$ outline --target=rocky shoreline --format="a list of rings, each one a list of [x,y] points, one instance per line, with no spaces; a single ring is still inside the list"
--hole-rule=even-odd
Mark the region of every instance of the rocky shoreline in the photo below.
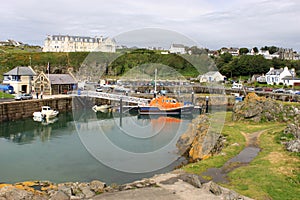
[[[37,200],[44,200],[49,199],[56,200],[79,199],[128,199],[150,199],[146,196],[152,196],[158,199],[220,199],[234,200],[235,199],[243,199],[247,200],[251,198],[242,196],[233,191],[222,187],[211,181],[207,183],[201,183],[199,176],[185,173],[181,170],[176,170],[169,173],[157,175],[151,178],[144,179],[130,183],[121,185],[112,185],[108,186],[103,182],[96,180],[85,183],[72,182],[55,184],[48,181],[41,181],[25,182],[13,184],[0,184],[0,200],[17,200],[19,199],[28,200],[32,199]]]

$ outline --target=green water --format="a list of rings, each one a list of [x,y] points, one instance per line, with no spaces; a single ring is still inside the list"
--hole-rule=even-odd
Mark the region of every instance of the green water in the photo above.
[[[56,121],[49,124],[44,124],[28,119],[11,122],[5,122],[0,124],[0,182],[12,183],[21,181],[32,180],[48,180],[54,182],[81,181],[90,181],[96,179],[101,180],[109,184],[114,183],[121,184],[171,170],[182,161],[182,157],[176,153],[176,141],[181,134],[186,131],[187,126],[191,119],[180,119],[169,117],[141,118],[137,116],[123,116],[121,121],[119,115],[108,113],[95,113],[89,110],[80,110],[75,112],[61,113]]]

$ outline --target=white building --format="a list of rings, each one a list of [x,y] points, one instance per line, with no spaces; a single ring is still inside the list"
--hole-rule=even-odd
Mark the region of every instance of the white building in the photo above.
[[[169,50],[170,53],[181,54],[186,54],[185,46],[181,44],[172,44]]]
[[[225,76],[223,76],[220,72],[216,71],[210,71],[202,75],[199,75],[198,78],[200,83],[215,82],[220,82],[224,81]]]
[[[258,50],[260,51],[256,54],[259,55],[263,55],[265,59],[269,59],[270,60],[274,58],[279,58],[280,55],[276,52],[277,53],[271,54],[270,55],[269,50]]]
[[[14,91],[17,93],[23,92],[26,93],[31,93],[32,89],[32,81],[36,75],[36,74],[32,68],[30,67],[22,66],[18,66],[8,72],[3,74],[4,76],[3,84],[9,84],[14,87]]]
[[[293,69],[289,70],[288,67],[286,67],[279,69],[274,69],[273,67],[271,68],[270,68],[269,72],[265,74],[267,84],[272,85],[277,84],[277,85],[281,83],[284,84],[284,80],[282,80],[286,77],[294,77],[296,76],[295,69]]]
[[[221,48],[220,53],[221,54],[228,53],[232,55],[233,56],[239,56],[239,48],[232,48],[234,47],[227,48],[223,47],[225,48]]]
[[[110,38],[96,37],[93,38],[91,37],[71,36],[65,35],[54,35],[50,36],[47,36],[47,37],[44,42],[43,52],[99,52],[97,51],[106,52],[115,52],[116,50],[116,44],[115,40]]]

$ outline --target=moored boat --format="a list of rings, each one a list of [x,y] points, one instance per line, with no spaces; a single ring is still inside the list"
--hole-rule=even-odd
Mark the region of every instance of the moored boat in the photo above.
[[[108,105],[99,105],[101,106],[96,105],[92,107],[93,111],[96,112],[100,111],[101,112],[106,113],[110,110],[108,109],[111,109],[112,106]]]
[[[37,119],[37,118],[44,119],[50,119],[56,117],[59,113],[59,111],[51,109],[49,106],[42,106],[42,110],[39,112],[35,112],[33,113],[33,117]]]
[[[161,96],[156,98],[152,99],[148,105],[139,105],[138,112],[139,110],[139,114],[144,115],[176,115],[187,114],[191,114],[194,108],[194,105],[181,103],[182,102],[177,102],[177,100],[169,97],[163,96]]]

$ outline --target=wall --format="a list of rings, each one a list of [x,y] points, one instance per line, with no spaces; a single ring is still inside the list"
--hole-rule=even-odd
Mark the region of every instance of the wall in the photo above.
[[[63,111],[67,111],[72,109],[72,98],[70,97],[65,97],[63,98],[49,99],[31,100],[17,101],[1,103],[0,106],[0,122],[7,121],[12,121],[25,118],[32,117],[33,112],[40,111],[42,106],[49,106],[53,109],[57,110],[61,112]]]

